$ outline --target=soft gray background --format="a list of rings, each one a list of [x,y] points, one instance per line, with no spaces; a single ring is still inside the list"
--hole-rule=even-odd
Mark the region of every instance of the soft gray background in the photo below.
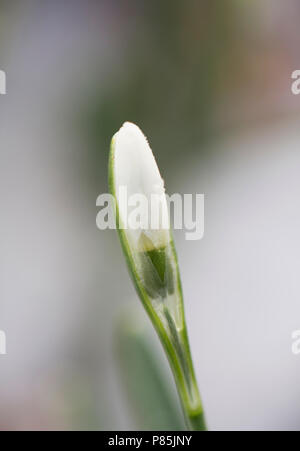
[[[135,121],[149,137],[169,193],[205,193],[205,238],[198,242],[185,241],[183,232],[175,233],[185,295],[187,319],[196,369],[210,429],[300,429],[300,358],[291,353],[291,332],[300,328],[299,237],[300,98],[290,93],[290,73],[299,67],[299,4],[296,0],[239,2],[183,2],[99,1],[45,2],[28,0],[24,2],[0,2],[0,68],[7,72],[7,96],[0,96],[0,201],[1,205],[0,302],[0,327],[7,335],[7,356],[0,356],[0,429],[123,429],[136,427],[134,419],[129,413],[113,348],[116,320],[129,302],[141,309],[128,276],[115,232],[96,230],[96,197],[106,190],[106,170],[110,137],[125,120]]]

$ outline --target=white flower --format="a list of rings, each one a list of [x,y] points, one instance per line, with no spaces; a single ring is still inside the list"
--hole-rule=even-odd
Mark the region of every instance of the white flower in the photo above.
[[[170,242],[169,221],[167,203],[165,195],[164,183],[160,173],[151,149],[146,138],[138,126],[132,123],[126,122],[114,136],[113,140],[114,150],[114,183],[115,193],[118,204],[120,219],[121,223],[133,245],[142,250],[150,250],[164,247]],[[136,207],[133,210],[128,207]]]

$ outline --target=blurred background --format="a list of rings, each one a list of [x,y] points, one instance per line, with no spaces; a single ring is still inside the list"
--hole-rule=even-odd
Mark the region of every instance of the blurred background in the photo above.
[[[171,375],[155,335],[133,289],[115,231],[96,229],[96,196],[107,191],[107,163],[110,139],[125,120],[136,122],[149,138],[169,193],[205,193],[205,237],[200,241],[185,241],[183,230],[175,234],[185,297],[186,313],[196,372],[210,429],[300,429],[300,357],[292,354],[292,331],[300,328],[300,245],[299,241],[300,97],[291,94],[291,73],[300,67],[300,3],[296,0],[224,0],[150,0],[0,1],[0,68],[7,74],[7,94],[0,96],[0,193],[1,211],[0,234],[0,327],[7,335],[7,355],[0,357],[0,430],[93,429],[181,429],[183,422]]]

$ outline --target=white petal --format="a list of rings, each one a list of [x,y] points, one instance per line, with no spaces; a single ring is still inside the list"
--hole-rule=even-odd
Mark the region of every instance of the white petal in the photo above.
[[[170,241],[169,226],[169,218],[165,194],[164,183],[160,173],[151,149],[146,138],[138,126],[132,123],[125,122],[121,128],[114,136],[114,170],[115,192],[119,206],[119,212],[123,224],[127,224],[125,216],[129,211],[123,197],[119,195],[121,187],[126,187],[128,198],[136,194],[143,194],[148,201],[149,209],[149,213],[147,227],[142,227],[144,232],[153,244],[153,247],[161,247],[166,245]],[[129,234],[136,244],[141,241],[139,240],[142,229],[137,230],[129,230]]]

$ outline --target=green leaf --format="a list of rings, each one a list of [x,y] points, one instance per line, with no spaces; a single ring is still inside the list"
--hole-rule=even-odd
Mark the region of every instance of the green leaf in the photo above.
[[[183,418],[180,412],[178,404],[174,398],[174,391],[172,391],[166,373],[161,367],[156,351],[147,333],[143,327],[136,327],[136,322],[141,320],[131,311],[126,316],[122,315],[122,318],[118,325],[116,345],[121,380],[139,429],[146,430],[182,430],[184,426]]]

